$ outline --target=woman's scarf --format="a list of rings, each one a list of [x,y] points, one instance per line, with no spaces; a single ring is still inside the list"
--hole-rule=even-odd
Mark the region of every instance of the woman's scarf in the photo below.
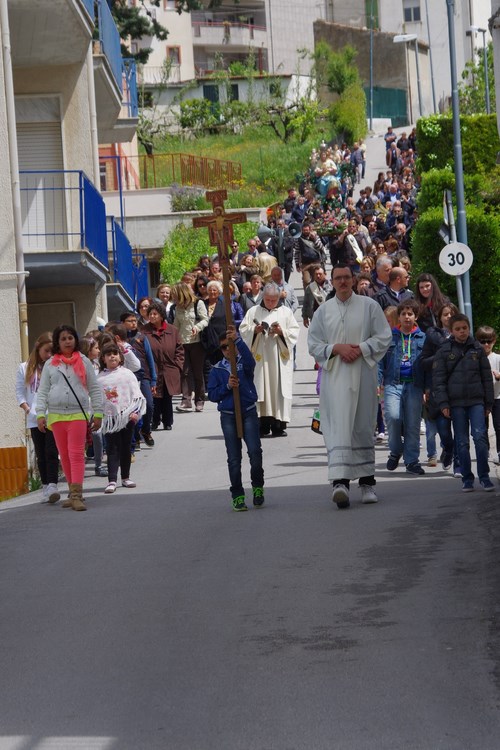
[[[62,364],[72,366],[76,374],[84,386],[86,386],[86,369],[80,352],[74,351],[69,358],[61,354],[56,354],[52,357],[51,366],[57,367]]]

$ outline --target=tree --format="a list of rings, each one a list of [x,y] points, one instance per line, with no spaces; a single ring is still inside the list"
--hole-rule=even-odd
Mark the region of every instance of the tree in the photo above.
[[[315,65],[318,87],[326,85],[331,92],[342,95],[346,89],[354,84],[359,84],[359,73],[355,64],[355,60],[357,56],[357,50],[351,46],[347,45],[336,53],[326,42],[320,42],[316,47],[314,55]]]
[[[462,76],[463,81],[459,85],[459,92],[460,110],[461,114],[469,115],[486,113],[486,95],[484,56],[484,52],[482,48],[476,50],[476,58],[466,63]],[[493,46],[491,41],[487,46],[487,59],[491,113],[496,111],[495,81],[493,55]]]

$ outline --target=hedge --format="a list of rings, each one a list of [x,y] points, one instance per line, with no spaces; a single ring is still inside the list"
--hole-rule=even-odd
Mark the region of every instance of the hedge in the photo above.
[[[499,300],[500,278],[500,218],[486,213],[483,208],[468,205],[467,210],[468,244],[474,254],[474,261],[470,273],[472,307],[474,329],[481,325],[490,325],[500,332],[500,309]],[[456,302],[456,278],[442,272],[437,258],[444,245],[438,231],[443,221],[443,212],[441,207],[428,210],[420,216],[413,231],[412,254],[413,278],[423,271],[431,273],[436,277],[443,292]]]
[[[460,117],[464,172],[469,174],[486,173],[492,170],[495,166],[497,153],[500,149],[500,139],[498,133],[496,115],[472,115]],[[418,119],[417,128],[418,156],[418,173],[424,173],[433,168],[441,168],[448,165],[453,167],[454,161],[454,154],[453,121],[451,115],[433,115]]]
[[[449,169],[433,169],[422,175],[421,182],[421,187],[419,191],[417,200],[419,213],[423,213],[434,207],[441,205],[443,201],[444,190],[451,190],[454,195],[455,191],[455,176],[453,171]],[[472,204],[478,206],[482,205],[482,197],[481,192],[484,186],[484,178],[480,175],[474,174],[472,175],[464,175],[464,180],[465,200],[467,204]]]
[[[366,97],[362,86],[358,83],[353,83],[346,88],[337,101],[332,104],[329,111],[333,129],[339,142],[345,141],[351,144],[366,136],[367,131],[366,110]]]

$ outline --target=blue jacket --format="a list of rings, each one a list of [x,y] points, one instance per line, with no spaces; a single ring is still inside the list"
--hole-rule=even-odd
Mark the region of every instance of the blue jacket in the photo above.
[[[386,385],[400,385],[400,372],[402,357],[401,332],[399,328],[393,328],[392,335],[392,341],[388,350],[384,357],[379,364],[379,383]],[[425,334],[417,327],[411,334],[410,359],[412,367],[413,384],[419,388],[425,388],[425,378],[423,369],[421,365],[421,355],[425,340]]]
[[[255,361],[249,349],[242,339],[238,337],[236,341],[237,355],[237,372],[239,380],[239,386],[240,400],[242,412],[254,407],[257,400],[257,392],[253,380],[253,375],[255,367]],[[231,372],[231,366],[228,359],[224,358],[214,365],[210,373],[207,387],[209,400],[217,403],[219,411],[234,413],[234,404],[233,389],[228,387],[228,383]]]

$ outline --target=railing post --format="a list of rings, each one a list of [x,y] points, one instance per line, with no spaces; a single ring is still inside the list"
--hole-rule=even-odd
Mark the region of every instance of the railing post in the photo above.
[[[84,212],[84,193],[83,172],[79,170],[79,199],[80,221],[80,247],[82,250],[85,246],[85,235]]]

